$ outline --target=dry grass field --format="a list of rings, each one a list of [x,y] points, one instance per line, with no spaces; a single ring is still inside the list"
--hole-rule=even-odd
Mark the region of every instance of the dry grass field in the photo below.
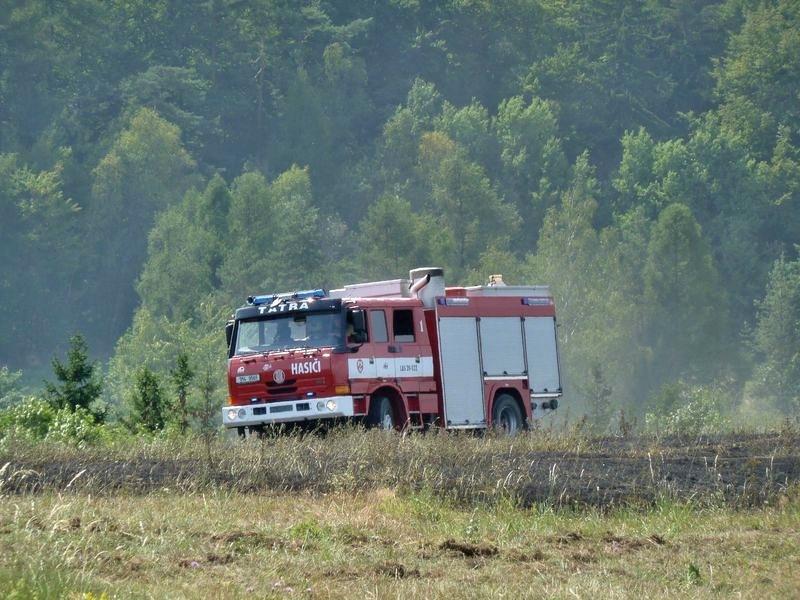
[[[0,588],[7,598],[177,598],[794,598],[800,584],[800,434],[791,428],[775,432],[686,439],[600,438],[537,431],[512,438],[435,433],[405,436],[344,427],[324,435],[287,435],[242,441],[230,439],[142,440],[87,449],[54,444],[5,443],[0,449]]]

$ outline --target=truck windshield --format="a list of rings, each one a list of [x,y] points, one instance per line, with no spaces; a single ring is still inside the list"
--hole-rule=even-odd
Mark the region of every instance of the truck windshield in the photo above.
[[[264,319],[243,320],[239,322],[236,337],[234,355],[239,355],[297,348],[334,347],[344,343],[344,335],[341,313],[309,313],[301,316],[288,315]]]

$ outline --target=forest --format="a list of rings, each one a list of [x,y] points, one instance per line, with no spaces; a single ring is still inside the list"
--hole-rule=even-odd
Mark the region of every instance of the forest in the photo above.
[[[800,398],[800,6],[795,0],[383,0],[203,0],[5,0],[0,25],[0,409],[39,395],[57,396],[66,355],[89,355],[88,375],[108,418],[130,419],[148,391],[191,407],[192,425],[225,401],[225,321],[249,294],[404,277],[415,266],[442,266],[448,285],[481,283],[497,272],[509,283],[549,285],[557,300],[561,359],[567,385],[561,408],[598,429],[708,419],[735,423],[798,417]]]

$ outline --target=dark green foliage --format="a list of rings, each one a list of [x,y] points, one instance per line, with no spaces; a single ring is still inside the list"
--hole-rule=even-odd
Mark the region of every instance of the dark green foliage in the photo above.
[[[717,79],[717,92],[725,105],[735,109],[724,113],[733,126],[745,124],[745,113],[754,110],[760,113],[758,121],[751,121],[749,126],[740,130],[741,134],[750,137],[754,154],[767,159],[774,144],[776,124],[787,126],[797,134],[800,129],[800,106],[797,100],[797,91],[800,86],[800,34],[797,27],[800,22],[800,4],[793,0],[774,0],[754,4],[741,28],[730,37],[728,52],[716,64],[714,72]]]
[[[531,64],[525,86],[532,93],[557,102],[560,106],[562,123],[570,129],[568,148],[573,156],[588,147],[603,170],[612,169],[618,154],[618,141],[624,132],[642,126],[662,137],[674,136],[682,131],[680,114],[706,108],[711,81],[705,63],[723,49],[725,21],[719,18],[718,3],[708,2],[679,5],[630,0],[608,1],[585,0],[564,5],[552,3],[552,8],[558,15],[553,24],[557,28],[549,34],[557,40],[556,49]]]
[[[710,250],[702,234],[701,229],[687,206],[673,203],[662,211],[652,230],[644,271],[644,292],[647,338],[650,342],[653,354],[645,368],[645,378],[650,384],[668,381],[677,373],[691,369],[691,374],[706,380],[715,373],[715,356],[709,356],[709,347],[719,349],[723,347],[727,325],[726,304],[712,260]]]
[[[105,413],[104,407],[97,406],[96,402],[102,391],[103,386],[97,366],[89,361],[87,343],[79,332],[71,337],[67,363],[62,363],[56,356],[52,360],[52,368],[58,383],[46,383],[46,392],[48,400],[55,410],[66,410],[84,409],[92,413],[97,420],[103,420]]]
[[[360,224],[358,235],[360,270],[365,276],[376,280],[390,276],[396,277],[403,276],[409,270],[409,265],[438,264],[443,259],[444,251],[450,241],[436,226],[434,221],[415,214],[409,201],[396,196],[384,195],[371,206]]]
[[[81,238],[79,225],[83,214],[83,206],[66,195],[64,188],[64,164],[70,160],[69,152],[63,151],[52,159],[57,162],[50,169],[32,169],[16,154],[0,154],[0,253],[3,257],[3,274],[0,280],[0,305],[3,309],[0,319],[4,333],[0,337],[0,360],[17,367],[43,361],[42,352],[48,350],[61,350],[70,332],[79,326],[77,315],[71,309],[81,294],[79,285],[81,261],[87,247]],[[51,312],[45,320],[30,306],[47,298],[58,299],[63,309]],[[32,347],[30,340],[37,340],[37,347]]]
[[[193,182],[195,162],[182,146],[180,129],[149,108],[141,108],[132,116],[126,129],[119,133],[110,149],[93,170],[92,202],[89,212],[89,222],[98,244],[94,251],[94,268],[99,286],[91,291],[103,295],[103,302],[98,305],[96,318],[102,319],[106,328],[120,336],[130,323],[130,315],[137,305],[134,284],[147,255],[147,234],[153,227],[156,214],[179,202]]]
[[[137,372],[132,404],[133,412],[128,423],[129,427],[135,431],[141,430],[149,432],[161,431],[165,426],[167,408],[158,377],[149,367],[143,367]]]
[[[176,398],[173,404],[173,419],[177,421],[180,433],[186,433],[189,426],[189,414],[188,397],[191,383],[195,375],[194,371],[190,365],[189,355],[184,351],[180,351],[176,359],[176,364],[170,371],[170,375],[176,394]]]
[[[136,287],[140,297],[145,300],[148,308],[158,314],[165,315],[172,319],[180,320],[193,317],[197,297],[212,292],[218,284],[217,270],[222,261],[221,250],[222,238],[218,236],[215,229],[209,226],[210,215],[205,214],[201,217],[196,214],[197,209],[194,205],[205,199],[194,192],[187,194],[184,202],[168,209],[158,215],[148,237],[148,258],[139,276]]]
[[[761,358],[757,372],[758,389],[774,399],[778,408],[790,414],[800,410],[800,260],[791,260],[781,257],[775,262],[771,271],[765,297],[758,304],[758,319],[754,334],[754,341]]]

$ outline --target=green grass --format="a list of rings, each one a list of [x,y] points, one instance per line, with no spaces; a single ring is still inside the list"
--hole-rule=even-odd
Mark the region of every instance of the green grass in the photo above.
[[[611,440],[550,433],[513,438],[440,434],[403,436],[345,428],[323,436],[285,436],[244,441],[220,439],[207,446],[197,439],[162,439],[79,449],[65,445],[5,440],[0,449],[0,591],[14,599],[213,598],[791,598],[800,587],[800,484],[775,475],[781,460],[798,457],[797,432],[698,440]],[[618,460],[626,473],[639,473],[642,481],[617,493],[585,494],[583,502],[557,500],[616,474],[603,469]],[[662,477],[673,458],[693,467],[705,486],[688,489]],[[758,492],[732,484],[722,462],[734,455],[732,463]],[[525,496],[536,484],[537,494]]]
[[[520,509],[505,503],[461,509],[426,494],[399,495],[388,489],[355,495],[263,494],[224,493],[178,495],[165,491],[142,496],[114,495],[105,497],[49,495],[4,500],[0,510],[2,562],[0,566],[0,589],[18,591],[18,598],[82,598],[84,593],[111,598],[234,598],[308,596],[331,598],[404,598],[453,597],[457,598],[590,597],[614,598],[791,597],[800,584],[799,504],[759,511],[695,510],[683,505],[662,505],[652,511],[620,510],[609,513]]]

